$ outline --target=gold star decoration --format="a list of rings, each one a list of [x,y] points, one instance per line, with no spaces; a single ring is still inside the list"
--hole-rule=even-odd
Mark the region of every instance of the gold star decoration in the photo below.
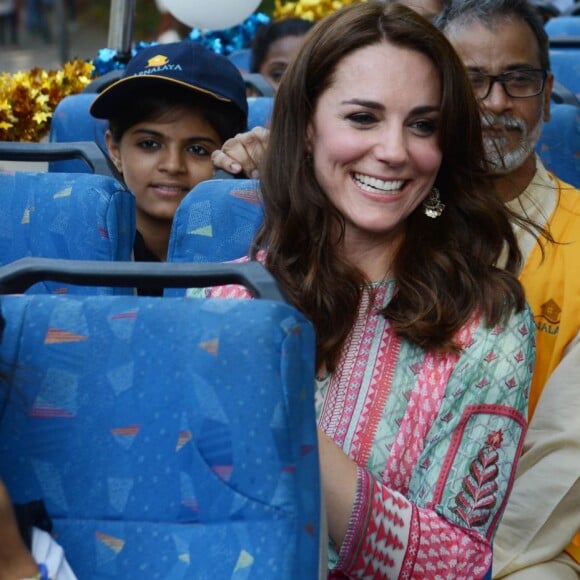
[[[0,74],[0,141],[38,141],[47,134],[55,107],[64,97],[81,92],[83,88],[91,82],[94,68],[93,64],[79,59],[65,63],[61,70],[47,70],[35,68],[27,72],[7,73]]]
[[[273,19],[280,20],[290,18],[301,18],[306,20],[315,21],[320,19],[331,13],[336,11],[345,6],[366,0],[302,0],[286,2],[279,0],[275,0],[275,8],[273,14]]]

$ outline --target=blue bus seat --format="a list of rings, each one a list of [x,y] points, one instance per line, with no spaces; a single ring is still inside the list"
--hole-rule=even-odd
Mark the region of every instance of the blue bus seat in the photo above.
[[[549,38],[557,36],[571,36],[580,35],[580,19],[575,16],[567,15],[560,15],[550,19],[545,23],[544,27]]]
[[[578,0],[573,0],[571,5],[567,6],[562,12],[563,15],[572,16],[579,16],[580,14],[580,1]]]
[[[271,119],[274,101],[273,97],[260,96],[262,97],[248,97],[248,129],[251,129],[257,126],[269,127]]]
[[[25,162],[48,162],[49,168],[51,163],[61,161],[78,163],[83,172],[95,173],[111,177],[117,177],[117,172],[107,154],[93,141],[55,142],[22,142],[0,141],[0,159],[4,161]],[[18,171],[22,169],[17,165],[11,165],[10,170]],[[38,170],[44,170],[41,166]]]
[[[580,187],[580,107],[566,104],[559,104],[551,103],[551,118],[549,122],[545,123],[536,150],[548,170],[564,181],[576,187]]]
[[[263,75],[259,73],[242,73],[243,79],[246,85],[247,93],[249,88],[255,96],[273,97],[275,93],[275,89]]]
[[[250,72],[251,56],[251,49],[247,48],[248,49],[241,49],[233,52],[228,55],[228,59],[242,72]]]
[[[167,262],[225,262],[247,255],[257,231],[263,220],[263,211],[258,180],[235,179],[213,179],[202,182],[192,189],[179,205],[174,216],[167,257]],[[166,296],[182,295],[184,291],[178,288],[168,288],[164,290]]]
[[[549,52],[552,72],[556,80],[569,89],[580,99],[580,43],[577,48],[565,48],[567,47],[550,48]]]
[[[171,299],[134,296],[68,296],[12,295],[0,299],[6,325],[0,351],[0,362],[9,380],[0,393],[0,407],[5,411],[0,425],[0,472],[15,503],[42,498],[54,525],[54,532],[79,580],[146,578],[274,578],[282,580],[318,577],[320,550],[320,489],[314,397],[315,332],[306,318],[291,306],[278,300]],[[142,265],[148,270],[191,265],[130,263],[133,272]],[[4,277],[0,268],[0,287]]]
[[[65,97],[57,105],[54,111],[49,134],[49,142],[55,142],[94,141],[103,151],[107,151],[104,136],[108,125],[107,121],[94,118],[89,113],[90,106],[96,97],[96,93],[80,93]],[[54,161],[49,164],[49,171],[54,172],[82,173],[91,172],[83,161],[71,159],[64,161]]]
[[[0,266],[28,256],[83,260],[118,261],[131,260],[135,229],[135,204],[133,195],[113,178],[94,174],[75,174],[23,172],[0,173]],[[30,291],[36,293],[65,293],[76,294],[97,293],[101,294],[129,293],[129,289],[101,287],[97,288],[58,284],[48,281],[34,286]]]
[[[554,79],[552,88],[551,97],[551,102],[558,104],[564,103],[576,106],[580,106],[580,101],[576,95],[568,88],[563,85],[558,81]]]

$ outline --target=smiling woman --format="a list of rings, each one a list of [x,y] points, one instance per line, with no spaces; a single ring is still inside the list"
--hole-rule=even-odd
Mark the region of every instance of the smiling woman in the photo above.
[[[188,192],[200,181],[211,178],[213,171],[210,155],[227,139],[244,130],[247,123],[247,105],[244,82],[239,72],[227,59],[194,42],[184,41],[176,43],[151,46],[140,51],[128,64],[121,79],[101,92],[91,106],[92,116],[109,120],[106,142],[111,159],[127,186],[135,194],[137,213],[137,235],[134,250],[136,261],[165,261],[172,221],[178,205]],[[141,288],[141,294],[155,294],[161,291]]]
[[[270,135],[260,173],[265,219],[248,259],[260,260],[274,274],[287,296],[314,324],[317,337],[317,370],[315,400],[320,460],[328,524],[330,578],[426,578],[433,577],[483,578],[491,563],[491,543],[510,490],[525,431],[527,398],[534,358],[534,322],[514,273],[520,256],[504,205],[494,195],[490,178],[486,175],[479,109],[464,68],[449,42],[427,19],[401,4],[370,0],[331,14],[313,27],[282,79],[275,100]],[[247,295],[238,287],[206,291],[210,295],[233,297]],[[504,272],[494,267],[504,247],[509,257]]]
[[[439,138],[441,87],[438,71],[430,59],[422,54],[386,42],[365,47],[346,56],[335,72],[333,83],[319,98],[314,115],[308,129],[307,148],[314,161],[314,173],[330,204],[340,213],[344,223],[344,248],[349,260],[362,266],[371,280],[380,280],[392,274],[392,259],[404,235],[406,221],[433,188],[442,160]],[[389,75],[375,75],[386,62],[390,62]],[[366,87],[360,96],[352,92],[352,86]],[[374,245],[378,252],[370,251]]]

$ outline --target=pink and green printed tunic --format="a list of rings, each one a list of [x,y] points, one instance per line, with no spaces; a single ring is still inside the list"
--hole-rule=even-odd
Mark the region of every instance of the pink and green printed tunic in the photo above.
[[[399,338],[378,310],[390,300],[396,284],[391,280],[375,285],[374,307],[369,308],[368,299],[360,307],[358,317],[335,372],[316,381],[316,408],[319,425],[358,465],[357,493],[346,537],[339,550],[330,545],[329,564],[331,578],[475,579],[483,577],[491,563],[491,543],[512,484],[526,429],[527,400],[535,353],[533,320],[528,309],[512,315],[505,324],[490,329],[475,315],[455,337],[462,348],[460,354],[433,354]],[[247,291],[237,285],[210,289],[211,297],[248,297]]]

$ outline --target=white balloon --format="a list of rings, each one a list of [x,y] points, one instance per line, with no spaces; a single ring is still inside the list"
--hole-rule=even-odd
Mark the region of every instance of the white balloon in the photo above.
[[[194,28],[214,30],[222,30],[241,23],[259,6],[261,0],[162,0],[166,8],[177,19],[183,23]]]

